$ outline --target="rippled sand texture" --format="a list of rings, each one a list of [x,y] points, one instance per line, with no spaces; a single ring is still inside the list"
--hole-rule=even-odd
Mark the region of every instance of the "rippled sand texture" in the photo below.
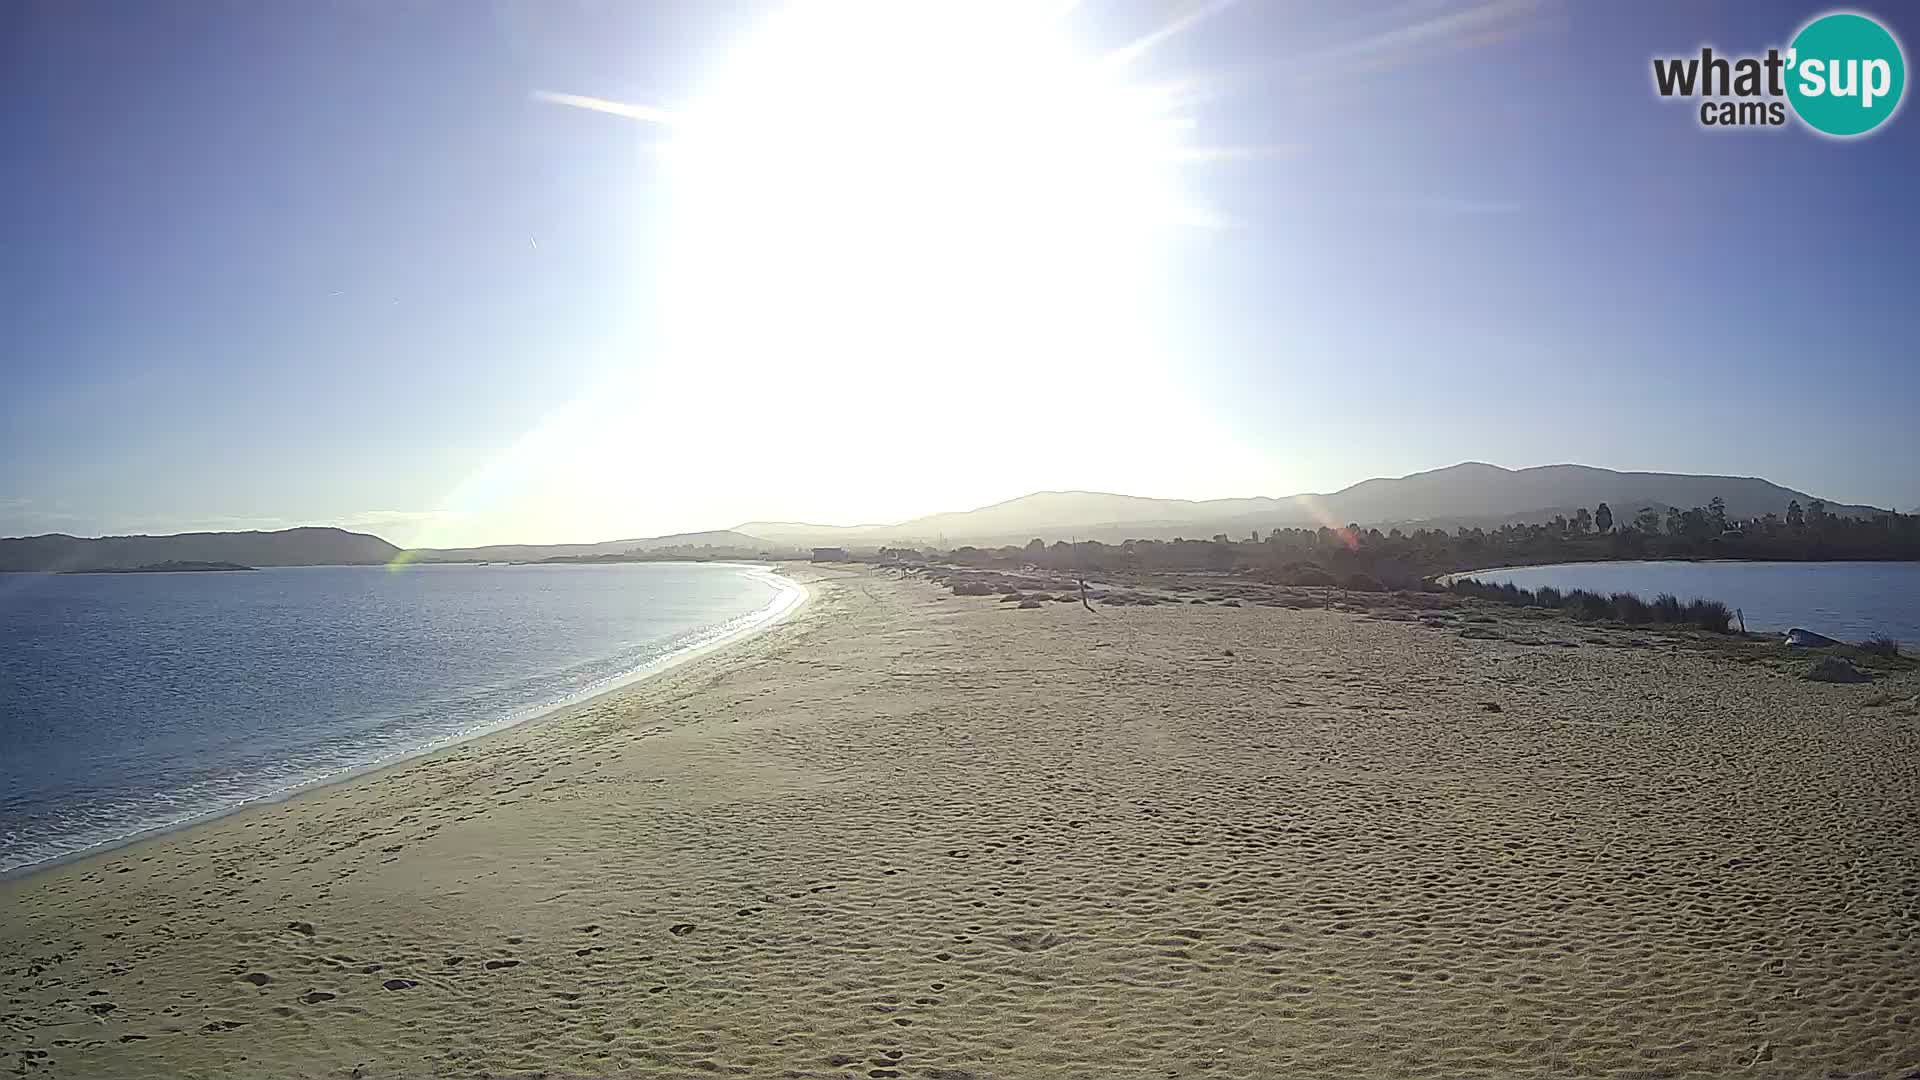
[[[1822,685],[1672,647],[1541,647],[1329,611],[1193,606],[1028,609],[857,574],[826,579],[803,614],[757,639],[552,721],[175,836],[0,886],[5,1067],[32,1076],[696,1075],[926,1077],[1894,1077],[1920,1067],[1920,720],[1865,703],[1913,688]]]

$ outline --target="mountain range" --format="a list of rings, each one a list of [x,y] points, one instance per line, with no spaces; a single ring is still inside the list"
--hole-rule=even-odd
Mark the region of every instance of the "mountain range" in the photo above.
[[[770,547],[764,539],[728,529],[578,544],[536,545],[490,545],[466,548],[434,549],[411,549],[409,561],[430,562],[502,562],[535,561],[551,558],[574,558],[649,553],[669,553],[676,549],[696,550],[706,548],[759,552]]]
[[[453,549],[412,549],[408,558],[425,562],[535,561],[546,558],[714,550],[751,554],[820,546],[988,546],[1074,539],[1106,541],[1245,534],[1253,529],[1354,525],[1382,528],[1481,526],[1542,521],[1607,502],[1617,521],[1626,522],[1641,508],[1701,507],[1719,496],[1734,519],[1786,513],[1790,501],[1806,506],[1816,497],[1759,478],[1617,471],[1567,463],[1515,470],[1473,462],[1401,477],[1366,480],[1332,493],[1192,501],[1078,491],[1036,493],[973,510],[935,514],[892,525],[830,526],[781,522],[749,522],[728,530],[562,545],[498,545]],[[229,562],[255,566],[385,564],[402,550],[376,536],[331,528],[301,528],[280,531],[81,538],[61,534],[0,539],[0,570],[32,571],[132,567],[171,561]],[[1885,511],[1863,505],[1827,503],[1829,514],[1864,517]]]
[[[1715,496],[1724,499],[1731,518],[1784,514],[1790,502],[1810,503],[1815,497],[1759,478],[1646,472],[1623,472],[1569,463],[1513,470],[1476,461],[1396,478],[1369,479],[1332,493],[1193,501],[1077,491],[1037,493],[966,512],[936,514],[896,524],[842,527],[775,522],[747,522],[733,530],[775,543],[801,546],[907,544],[995,546],[1037,538],[1114,540],[1243,535],[1252,529],[1354,525],[1382,528],[1492,526],[1515,521],[1543,521],[1605,502],[1623,523],[1641,508],[1706,506]],[[1846,517],[1884,512],[1868,506],[1828,503],[1828,512]]]
[[[249,566],[350,565],[382,565],[392,560],[402,550],[376,536],[327,527],[305,527],[277,531],[208,532],[153,536],[144,535],[85,538],[56,533],[22,538],[0,538],[0,571],[53,571],[87,569],[124,569],[170,562],[231,563]]]

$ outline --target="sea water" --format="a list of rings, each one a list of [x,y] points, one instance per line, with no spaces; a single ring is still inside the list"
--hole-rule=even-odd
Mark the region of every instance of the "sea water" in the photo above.
[[[1564,590],[1579,588],[1599,593],[1632,592],[1648,600],[1666,592],[1686,601],[1697,597],[1721,601],[1742,612],[1749,631],[1779,631],[1799,626],[1838,639],[1855,642],[1880,635],[1920,646],[1920,562],[1623,561],[1548,565],[1476,571],[1455,576],[1531,589],[1549,585]]]
[[[81,575],[0,574],[0,872],[13,871],[280,795],[526,720],[643,675],[677,656],[776,618],[803,594],[797,585],[765,570],[736,564],[638,564],[278,568],[247,572]]]

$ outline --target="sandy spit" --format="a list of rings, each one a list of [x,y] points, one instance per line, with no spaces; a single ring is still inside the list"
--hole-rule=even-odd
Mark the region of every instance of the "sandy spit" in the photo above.
[[[1461,637],[1454,629],[1326,611],[1200,605],[1030,610],[852,571],[812,573],[813,602],[766,633],[554,718],[291,799],[0,885],[0,1067],[16,1075],[76,1077],[752,1076],[757,1077],[1903,1077],[1920,1066],[1920,720],[1883,707],[1889,688],[1816,684],[1687,649],[1586,635],[1561,648]]]

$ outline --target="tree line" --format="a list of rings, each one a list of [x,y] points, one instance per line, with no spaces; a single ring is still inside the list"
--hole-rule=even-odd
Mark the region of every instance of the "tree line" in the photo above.
[[[1417,588],[1432,575],[1498,566],[1623,559],[1856,560],[1920,560],[1920,514],[1879,513],[1865,518],[1830,514],[1821,500],[1793,501],[1779,511],[1739,520],[1729,516],[1723,499],[1715,498],[1706,507],[1617,510],[1605,502],[1539,523],[1512,523],[1493,528],[1362,529],[1358,524],[1254,531],[1241,538],[1218,533],[1206,539],[1128,540],[1118,544],[1033,541],[996,548],[960,547],[943,555],[954,562],[979,566],[1033,566],[1060,571],[1126,570],[1244,572],[1279,584],[1334,585],[1365,589]],[[923,553],[908,548],[884,548],[882,559],[922,557]]]

